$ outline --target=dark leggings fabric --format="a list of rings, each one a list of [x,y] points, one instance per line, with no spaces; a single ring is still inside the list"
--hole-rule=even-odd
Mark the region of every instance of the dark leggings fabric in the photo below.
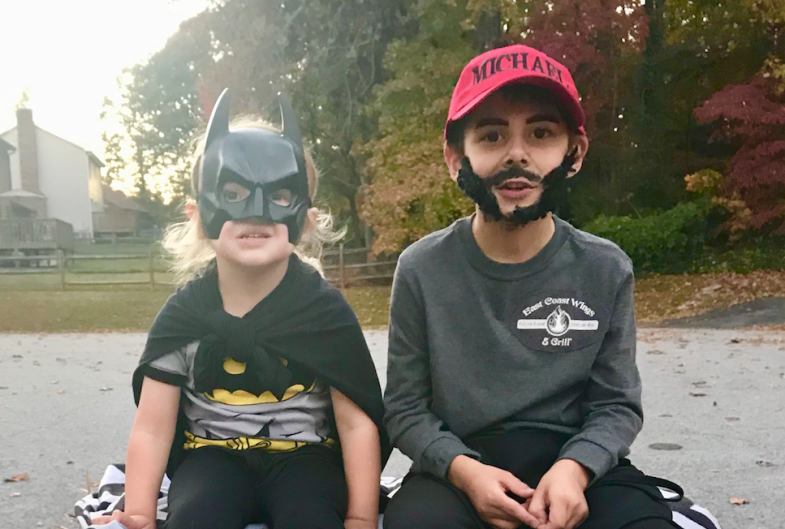
[[[645,520],[638,521],[624,527],[624,529],[673,529],[677,526],[670,522],[659,519],[649,519]]]
[[[594,483],[585,492],[590,515],[579,529],[674,529],[670,507],[662,500],[654,485],[648,485],[643,474],[625,459],[620,464]],[[446,481],[429,475],[412,473],[407,476],[401,489],[392,499],[385,512],[384,529],[489,529],[489,525],[482,521],[466,495]],[[569,437],[561,434],[530,430],[468,439],[465,444],[480,453],[483,462],[509,471],[534,489],[558,456],[560,448]]]
[[[187,455],[173,476],[169,492],[169,512],[165,529],[242,529],[249,523],[264,522],[274,529],[342,529],[347,506],[347,494],[344,474],[339,455],[326,447],[315,446],[301,448],[293,452],[280,454],[254,453],[236,453],[210,447],[197,449]]]

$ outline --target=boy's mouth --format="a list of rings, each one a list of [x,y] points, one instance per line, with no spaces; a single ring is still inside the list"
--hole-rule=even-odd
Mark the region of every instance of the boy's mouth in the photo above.
[[[532,189],[536,185],[529,180],[521,178],[517,178],[513,179],[507,180],[502,184],[496,188],[500,190],[515,191],[522,191],[526,189]]]

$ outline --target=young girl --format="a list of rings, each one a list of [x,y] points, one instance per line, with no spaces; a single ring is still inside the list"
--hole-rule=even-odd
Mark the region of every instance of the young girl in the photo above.
[[[229,127],[228,98],[225,90],[216,104],[192,179],[197,202],[185,204],[189,221],[170,230],[164,244],[177,258],[176,271],[192,279],[168,300],[152,326],[143,356],[132,380],[138,409],[130,437],[127,458],[125,510],[96,521],[103,524],[115,519],[130,529],[155,528],[157,496],[165,470],[172,479],[166,529],[241,529],[251,522],[264,522],[273,529],[338,528],[376,529],[380,470],[386,441],[379,431],[383,412],[379,383],[357,320],[344,298],[294,252],[297,245],[320,240],[331,233],[329,218],[310,206],[318,178],[313,162],[303,145],[291,108],[282,96],[283,133],[259,122]]]

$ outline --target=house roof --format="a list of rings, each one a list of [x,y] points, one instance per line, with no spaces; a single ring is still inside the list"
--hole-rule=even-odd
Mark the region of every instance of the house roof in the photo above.
[[[140,212],[147,213],[146,209],[139,205],[134,200],[123,193],[123,192],[115,190],[108,186],[104,185],[103,188],[103,201],[121,209],[131,210]]]
[[[96,164],[99,168],[103,168],[105,165],[93,152],[88,150],[89,151],[86,151],[88,158]]]
[[[12,153],[16,151],[16,147],[1,138],[0,139],[0,149],[4,149],[7,153],[8,152]]]
[[[34,125],[36,129],[80,149],[86,153],[89,159],[93,161],[100,168],[104,167],[105,165],[93,152],[86,149],[82,146],[59,136],[36,125]],[[18,128],[15,126],[1,133],[0,136],[2,136]],[[12,153],[17,149],[11,145],[11,144],[5,141],[0,137],[0,142],[8,145],[12,147]]]
[[[20,189],[14,189],[1,193],[0,194],[0,198],[5,197],[15,197],[42,198],[46,198],[45,196],[40,194]]]

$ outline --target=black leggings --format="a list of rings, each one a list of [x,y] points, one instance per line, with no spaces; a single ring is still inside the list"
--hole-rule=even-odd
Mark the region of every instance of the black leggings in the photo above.
[[[655,486],[647,485],[644,475],[625,459],[585,491],[589,509],[589,516],[580,529],[674,529],[670,508],[659,498]],[[486,529],[490,527],[479,516],[467,496],[445,480],[423,474],[410,474],[399,491],[391,500],[385,512],[384,529]],[[567,436],[539,431],[522,431],[467,440],[467,445],[481,454],[483,462],[509,471],[534,489],[556,459]]]
[[[211,447],[199,448],[188,454],[173,476],[169,494],[169,513],[165,529],[242,529],[251,522],[264,522],[272,529],[342,529],[347,507],[347,494],[344,474],[339,455],[325,446],[302,447],[291,453],[271,454],[260,452],[239,454]]]

